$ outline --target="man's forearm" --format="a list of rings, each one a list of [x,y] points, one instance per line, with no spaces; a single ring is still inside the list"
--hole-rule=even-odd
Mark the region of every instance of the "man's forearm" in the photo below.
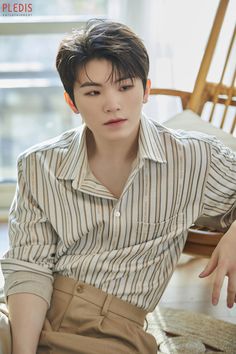
[[[236,229],[236,221],[235,219],[231,225],[231,227],[233,227],[235,231]]]
[[[12,337],[12,341],[13,349],[12,354],[35,354],[37,349],[40,334],[42,329],[46,314],[48,305],[44,299],[36,295],[31,294],[27,293],[21,293],[17,294],[9,295],[8,299],[9,317],[11,325]]]

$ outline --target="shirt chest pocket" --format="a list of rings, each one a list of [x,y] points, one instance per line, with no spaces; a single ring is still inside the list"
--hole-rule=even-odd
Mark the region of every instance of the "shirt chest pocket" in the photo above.
[[[179,213],[174,216],[158,223],[138,222],[137,223],[137,234],[141,243],[142,242],[148,241],[159,238],[163,238],[166,240],[173,238],[177,235],[181,233],[184,229],[183,213]]]

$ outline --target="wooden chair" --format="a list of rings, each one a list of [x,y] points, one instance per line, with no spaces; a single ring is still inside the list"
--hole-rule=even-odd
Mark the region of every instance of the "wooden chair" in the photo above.
[[[224,66],[218,83],[206,82],[207,76],[213,56],[219,35],[224,19],[229,0],[221,0],[219,4],[203,58],[200,66],[193,92],[192,93],[183,91],[169,89],[153,88],[150,94],[159,95],[166,95],[177,96],[181,98],[183,108],[185,111],[164,123],[168,128],[201,131],[217,137],[225,143],[225,145],[236,151],[236,138],[233,136],[236,135],[236,89],[235,85],[236,67],[232,75],[231,84],[228,86],[223,83],[225,75],[235,43],[236,31],[234,30],[226,56]],[[200,226],[193,225],[189,230],[186,244],[184,250],[185,253],[210,257],[215,247],[221,238],[223,233],[210,227]],[[206,103],[211,102],[211,108],[208,121],[203,120],[199,117],[202,113]],[[219,105],[224,107],[220,121],[219,127],[214,126],[214,116]],[[234,112],[234,116],[231,121],[229,132],[224,132],[227,114],[230,108]]]

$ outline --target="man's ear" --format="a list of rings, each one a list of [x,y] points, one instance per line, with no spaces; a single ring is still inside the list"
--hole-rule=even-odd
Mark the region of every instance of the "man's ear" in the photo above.
[[[79,111],[78,110],[71,99],[68,93],[65,91],[64,93],[64,97],[66,102],[72,110],[74,113],[79,114]]]
[[[146,88],[144,93],[143,102],[143,103],[147,103],[150,92],[151,86],[151,80],[149,79],[147,79]]]

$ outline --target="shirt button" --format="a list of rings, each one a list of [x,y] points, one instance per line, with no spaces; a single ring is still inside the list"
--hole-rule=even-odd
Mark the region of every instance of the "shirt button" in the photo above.
[[[77,289],[76,289],[78,293],[83,293],[84,289],[82,285],[78,285]]]
[[[121,215],[119,211],[115,211],[115,215],[116,217],[120,217],[120,215]]]

